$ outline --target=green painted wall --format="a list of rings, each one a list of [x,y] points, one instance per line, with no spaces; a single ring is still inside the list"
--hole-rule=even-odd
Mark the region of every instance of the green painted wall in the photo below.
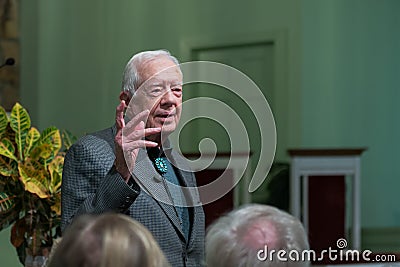
[[[71,129],[77,136],[111,125],[124,66],[129,57],[140,50],[166,48],[179,57],[181,53],[180,42],[185,39],[223,35],[234,35],[269,32],[274,29],[286,32],[286,51],[285,74],[288,97],[276,105],[288,106],[287,113],[277,119],[278,136],[287,136],[286,144],[279,150],[284,151],[286,147],[303,146],[368,146],[369,150],[363,155],[362,208],[362,223],[364,227],[400,226],[400,213],[396,199],[400,171],[395,167],[398,159],[400,128],[396,116],[400,111],[395,101],[399,100],[400,47],[399,20],[396,15],[400,10],[400,2],[396,0],[287,0],[241,2],[223,1],[200,1],[90,0],[86,1],[72,0],[21,0],[22,61],[21,78],[21,101],[31,112],[33,123],[42,129],[50,125]],[[0,235],[0,258],[10,267],[19,266],[9,240],[9,231],[2,231]]]
[[[34,5],[28,0],[22,0],[22,10],[26,6],[26,18],[23,17],[22,31],[25,36],[22,51],[23,56],[22,83],[22,100],[32,111],[32,115],[39,127],[43,128],[51,124],[70,129],[79,135],[113,124],[114,111],[120,87],[123,68],[130,56],[140,50],[166,48],[179,57],[180,53],[180,42],[186,39],[221,35],[259,33],[277,29],[285,31],[291,41],[287,49],[290,63],[287,73],[289,86],[295,90],[299,89],[300,78],[299,74],[300,42],[300,5],[298,1],[256,1],[251,5],[240,3],[233,4],[229,1],[129,1],[104,1],[94,0],[81,2],[77,0],[65,1],[37,0]]]
[[[400,185],[399,153],[400,149],[400,126],[398,116],[400,109],[398,102],[400,98],[400,16],[400,1],[392,0],[379,1],[373,0],[337,0],[333,1],[307,0],[303,3],[302,66],[302,146],[369,147],[362,159],[362,227],[381,227],[400,226],[400,208],[398,204],[398,189]]]
[[[10,240],[10,229],[12,228],[9,228],[5,230],[0,232],[0,255],[1,261],[0,266],[9,267],[18,267],[22,266],[19,262],[17,254],[15,248],[11,245]]]

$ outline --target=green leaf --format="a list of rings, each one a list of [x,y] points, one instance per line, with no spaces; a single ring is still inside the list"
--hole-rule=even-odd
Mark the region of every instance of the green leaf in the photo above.
[[[47,144],[51,145],[52,151],[53,156],[55,156],[59,151],[61,147],[62,143],[60,134],[59,130],[55,127],[50,127],[42,131],[39,140],[38,138],[37,144],[38,146],[43,144]]]
[[[63,167],[64,161],[64,157],[60,156],[58,156],[48,165],[48,169],[50,173],[51,178],[50,187],[50,192],[53,193],[54,193],[60,188],[61,184]]]
[[[73,143],[75,143],[77,139],[71,132],[67,130],[63,130],[62,135],[63,143],[65,150],[67,150],[71,147]]]
[[[7,177],[18,174],[18,170],[16,162],[11,160],[10,159],[3,156],[0,156],[0,175],[6,176]]]
[[[6,157],[10,158],[16,161],[17,161],[17,159],[14,154],[15,152],[15,148],[11,141],[7,138],[3,138],[0,143],[0,155],[2,155]]]
[[[35,142],[39,140],[40,136],[40,133],[36,128],[32,127],[31,130],[30,128],[26,137],[26,142],[25,149],[24,153],[25,157],[28,157],[31,151],[31,150],[34,146]]]
[[[6,112],[3,107],[0,106],[0,139],[5,132],[8,124],[8,117],[6,113]]]
[[[4,192],[0,192],[0,215],[8,213],[14,208],[15,204],[14,198],[17,196],[11,196]]]
[[[27,111],[18,103],[16,103],[12,109],[10,119],[10,125],[12,129],[15,133],[15,141],[17,145],[18,152],[20,160],[24,160],[23,155],[25,144],[26,136],[31,126],[31,122],[30,117]]]

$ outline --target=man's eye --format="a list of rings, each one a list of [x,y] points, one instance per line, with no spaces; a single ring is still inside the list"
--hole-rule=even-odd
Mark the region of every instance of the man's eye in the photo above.
[[[160,89],[162,88],[155,88],[151,90],[151,94],[160,94],[162,90]]]
[[[182,88],[180,87],[175,87],[171,89],[173,90],[171,91],[178,92],[182,92]]]

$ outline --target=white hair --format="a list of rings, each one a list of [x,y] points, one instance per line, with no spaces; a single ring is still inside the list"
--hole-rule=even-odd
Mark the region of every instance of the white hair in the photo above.
[[[179,67],[179,61],[166,50],[155,50],[153,51],[144,51],[133,55],[126,65],[123,76],[122,89],[124,91],[128,91],[133,95],[139,87],[143,81],[141,80],[140,73],[140,66],[146,63],[159,57],[167,57],[173,61]]]
[[[268,250],[275,249],[276,251],[280,250],[284,250],[288,253],[293,250],[298,251],[301,256],[302,251],[309,248],[307,236],[301,222],[296,218],[274,207],[258,204],[248,204],[221,217],[208,228],[206,239],[206,257],[207,267],[256,267],[297,266],[309,266],[309,262],[304,262],[300,261],[296,262],[292,261],[280,261],[275,257],[272,262],[268,257],[264,262],[257,258],[257,252],[265,247],[260,248],[256,248],[256,240],[248,241],[251,230],[259,230],[256,225],[257,222],[268,224],[272,231],[276,231],[275,235],[279,240],[271,248],[268,243]],[[261,240],[266,246],[271,237],[263,232]]]

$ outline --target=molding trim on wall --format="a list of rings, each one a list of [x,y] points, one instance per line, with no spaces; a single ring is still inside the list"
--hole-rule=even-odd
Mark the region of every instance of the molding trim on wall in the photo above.
[[[249,45],[271,43],[274,45],[274,96],[278,97],[282,94],[287,94],[288,66],[287,63],[288,48],[287,41],[287,34],[285,30],[277,30],[279,29],[265,32],[260,32],[237,34],[223,34],[210,36],[210,35],[183,38],[180,42],[180,55],[181,62],[189,62],[195,59],[193,57],[195,51],[210,48],[217,48]],[[273,110],[279,109],[279,106],[273,106]]]

